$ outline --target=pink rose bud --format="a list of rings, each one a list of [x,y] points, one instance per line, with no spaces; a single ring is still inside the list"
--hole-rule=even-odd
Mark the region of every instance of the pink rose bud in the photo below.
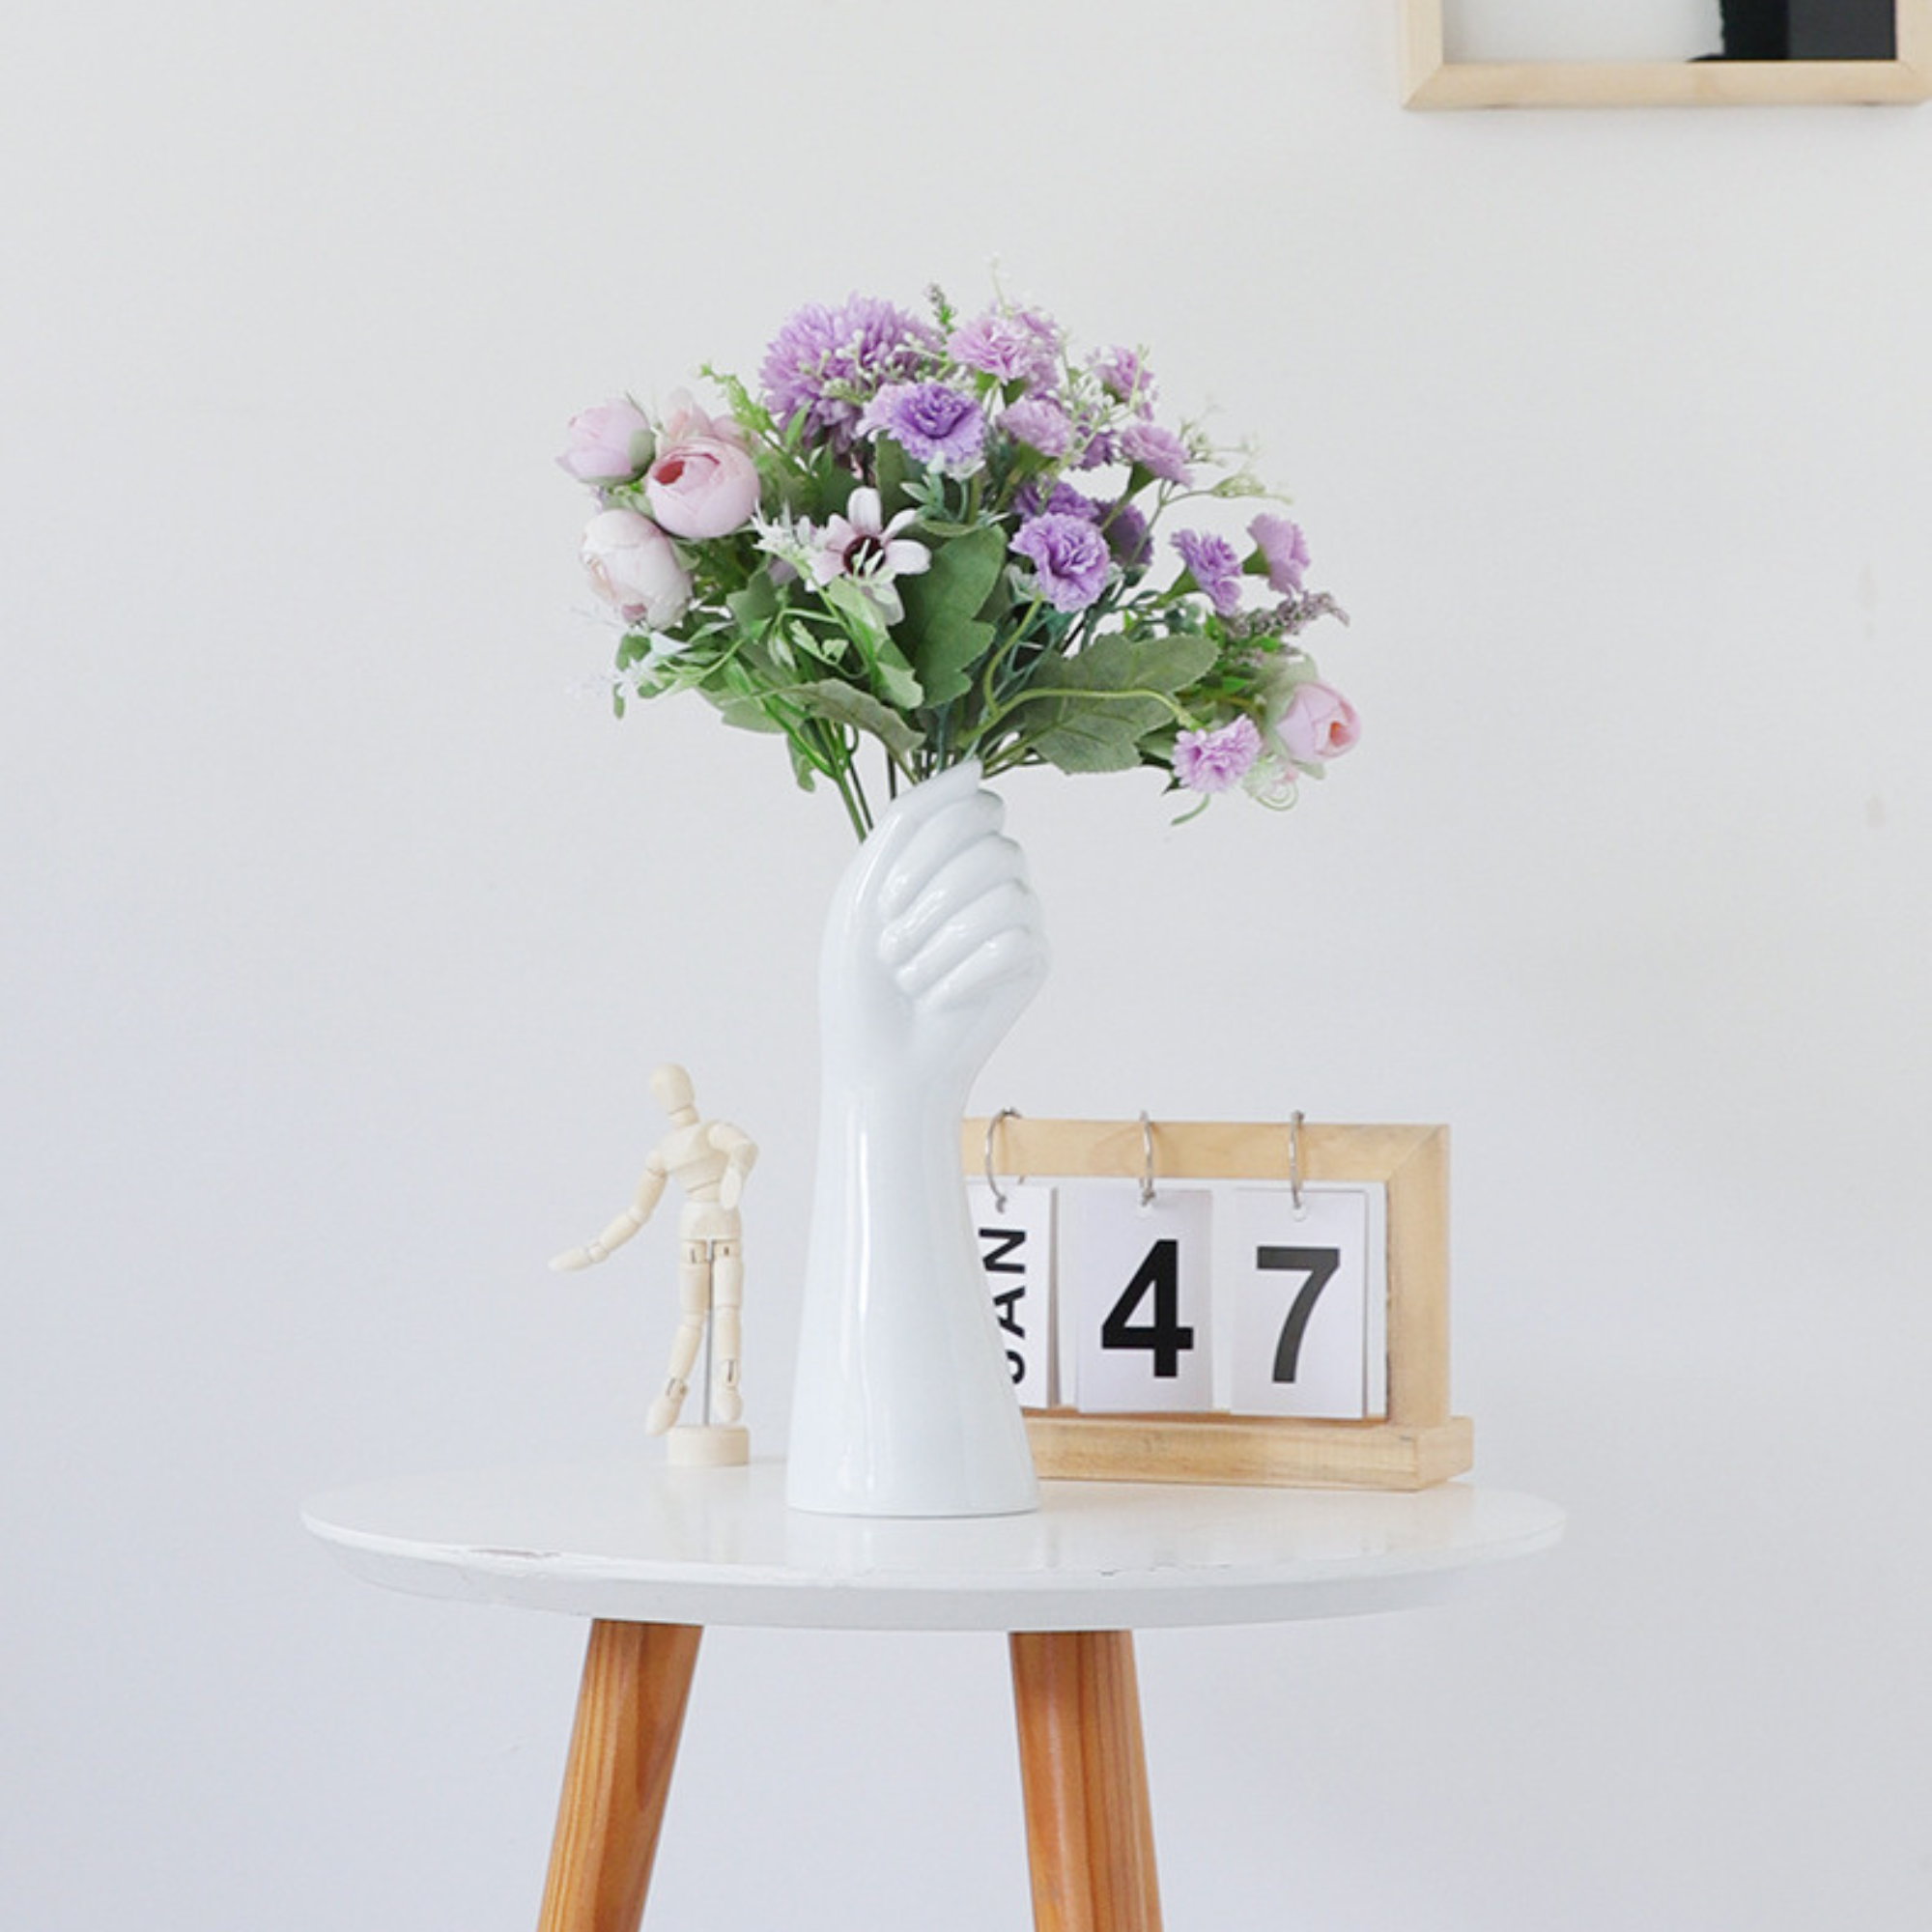
[[[1287,754],[1298,763],[1312,764],[1338,756],[1351,748],[1360,736],[1360,721],[1352,706],[1340,693],[1320,681],[1310,680],[1297,685],[1276,729]]]
[[[584,531],[581,554],[593,588],[600,597],[616,608],[628,623],[659,629],[674,624],[687,608],[692,588],[691,578],[663,531],[650,520],[632,510],[612,509],[594,516]]]
[[[679,388],[667,396],[657,431],[660,440],[666,446],[700,438],[716,439],[743,445],[746,439],[742,428],[731,415],[712,417],[694,402],[688,391]]]
[[[662,448],[645,475],[645,487],[652,512],[664,529],[678,537],[698,540],[723,536],[746,524],[759,505],[759,478],[753,459],[735,443],[717,437],[696,437]]]
[[[569,421],[567,446],[557,460],[560,467],[577,479],[588,483],[625,482],[637,478],[651,460],[655,444],[649,423],[643,412],[628,401],[613,400],[581,412]]]

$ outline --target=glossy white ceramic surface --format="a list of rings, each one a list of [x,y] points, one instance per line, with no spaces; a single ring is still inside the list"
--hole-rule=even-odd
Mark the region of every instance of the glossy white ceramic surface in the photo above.
[[[1438,1602],[1493,1565],[1548,1548],[1561,1534],[1563,1512],[1534,1497],[1459,1484],[1409,1493],[1047,1482],[1037,1512],[984,1519],[874,1520],[804,1514],[785,1506],[782,1464],[765,1460],[736,1469],[678,1469],[639,1460],[387,1481],[318,1497],[303,1520],[361,1577],[408,1592],[624,1620],[838,1629],[1088,1630],[1203,1626],[1360,1614]]]
[[[1048,956],[1019,849],[1000,834],[1003,808],[969,762],[914,787],[887,809],[841,878],[825,927],[820,971],[821,1118],[789,1449],[789,1499],[799,1510],[867,1516],[973,1516],[1030,1511],[1038,1501],[1031,1459],[973,1236],[958,1157],[958,1125],[975,1075],[1043,980]]]

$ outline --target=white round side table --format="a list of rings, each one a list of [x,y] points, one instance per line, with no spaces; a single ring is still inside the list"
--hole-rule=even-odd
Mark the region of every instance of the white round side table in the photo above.
[[[1494,1565],[1547,1548],[1562,1534],[1562,1511],[1536,1498],[1457,1483],[1407,1493],[1049,1481],[1037,1513],[1000,1518],[906,1520],[820,1517],[787,1509],[781,1463],[698,1470],[639,1460],[395,1480],[336,1492],[309,1502],[303,1520],[358,1577],[409,1592],[579,1614],[592,1625],[538,1932],[637,1932],[703,1626],[1005,1632],[1009,1639],[1036,1925],[1039,1932],[1159,1932],[1159,1907],[1131,1634],[1134,1630],[1351,1615],[1438,1603]]]

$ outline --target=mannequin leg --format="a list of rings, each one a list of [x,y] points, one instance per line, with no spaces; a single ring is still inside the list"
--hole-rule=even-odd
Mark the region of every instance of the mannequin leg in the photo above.
[[[646,1432],[652,1435],[666,1434],[675,1424],[687,1393],[690,1376],[700,1347],[711,1299],[712,1271],[709,1242],[690,1241],[682,1244],[679,1272],[680,1322],[673,1340],[665,1389],[651,1405],[646,1421]]]
[[[713,1416],[719,1423],[731,1424],[740,1420],[743,1410],[740,1383],[742,1338],[741,1316],[744,1273],[742,1244],[736,1239],[715,1241],[712,1245],[711,1313],[714,1352],[712,1386]]]

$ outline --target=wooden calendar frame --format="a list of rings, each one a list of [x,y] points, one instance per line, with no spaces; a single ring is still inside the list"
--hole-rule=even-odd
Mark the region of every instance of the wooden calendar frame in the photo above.
[[[1440,1125],[1303,1123],[1298,1130],[1299,1178],[1309,1181],[1379,1183],[1386,1199],[1387,1399],[1385,1416],[1363,1421],[1234,1415],[1223,1412],[1088,1414],[1071,1409],[1028,1409],[1025,1418],[1037,1472],[1042,1478],[1417,1490],[1466,1472],[1473,1463],[1473,1424],[1450,1411],[1448,1300],[1448,1128]],[[991,1141],[994,1172],[1012,1179],[1141,1178],[1148,1148],[1141,1122],[1087,1122],[1001,1116]],[[1289,1123],[1153,1122],[1148,1128],[1158,1180],[1291,1180]],[[986,1172],[988,1120],[963,1122],[960,1159],[969,1177]]]

